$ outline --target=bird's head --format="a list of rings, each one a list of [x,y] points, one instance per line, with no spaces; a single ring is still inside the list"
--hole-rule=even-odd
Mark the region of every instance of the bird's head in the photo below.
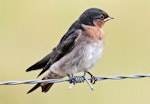
[[[91,8],[89,9],[88,9],[82,13],[80,17],[79,18],[79,22],[82,24],[93,26],[99,26],[101,28],[104,24],[106,22],[109,20],[113,19],[113,17],[109,16],[106,12],[100,9],[96,8]]]

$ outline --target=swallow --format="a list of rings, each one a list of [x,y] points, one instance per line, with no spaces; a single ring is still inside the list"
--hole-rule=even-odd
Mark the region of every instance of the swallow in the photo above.
[[[101,56],[103,51],[105,39],[104,30],[103,32],[102,28],[106,22],[114,18],[110,16],[106,13],[106,12],[98,8],[91,8],[84,11],[77,20],[73,23],[65,34],[61,39],[58,45],[47,55],[39,61],[27,69],[26,72],[32,71],[35,70],[42,69],[38,76],[42,75],[44,72],[48,71],[46,75],[42,78],[42,80],[51,79],[58,79],[63,78],[67,76],[71,79],[73,79],[74,75],[75,74],[81,72],[87,73],[90,74],[95,84],[96,78],[88,71],[97,63]],[[41,87],[42,91],[43,92],[47,92],[51,88],[54,83],[38,83],[30,90],[26,93],[30,93],[40,87]]]

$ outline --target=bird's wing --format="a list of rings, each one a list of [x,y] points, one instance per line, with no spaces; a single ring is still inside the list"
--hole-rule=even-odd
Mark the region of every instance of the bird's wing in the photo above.
[[[50,66],[61,58],[72,50],[74,46],[75,42],[75,41],[79,35],[79,30],[82,28],[78,25],[80,24],[75,22],[69,29],[69,30],[62,38],[59,44],[53,49],[51,53],[50,53],[42,59],[27,69],[26,72],[34,70],[40,69],[42,68],[43,70],[39,73],[38,77],[39,76],[42,74],[47,70],[48,70]]]

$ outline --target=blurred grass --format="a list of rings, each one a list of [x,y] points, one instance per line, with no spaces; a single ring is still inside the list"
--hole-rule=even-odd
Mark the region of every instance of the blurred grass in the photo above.
[[[68,0],[64,1],[57,0],[53,1],[47,0],[0,0],[0,64],[0,71],[1,81],[16,80],[20,80],[35,79],[39,71],[35,72],[27,73],[26,74],[25,69],[48,53],[54,46],[56,46],[60,39],[67,30],[70,25],[77,19],[82,12],[88,8],[93,7],[97,7],[102,9],[106,11],[111,15],[115,17],[115,19],[107,23],[104,28],[106,36],[106,41],[104,53],[102,58],[100,62],[93,68],[92,72],[96,75],[109,75],[134,74],[139,73],[143,74],[145,73],[149,73],[150,67],[149,61],[150,57],[150,40],[150,34],[149,30],[150,26],[150,7],[149,5],[150,1],[146,0],[139,1],[119,0],[108,1],[102,0],[92,0],[84,1],[78,0],[72,1]],[[150,103],[149,96],[150,88],[150,78],[141,79],[129,80],[131,79],[116,81],[106,81],[98,82],[95,86],[94,84],[95,90],[93,92],[88,88],[86,84],[79,84],[70,90],[68,87],[68,83],[63,83],[57,84],[46,94],[42,94],[39,90],[29,95],[25,94],[33,85],[2,86],[0,86],[0,103],[6,104],[15,103],[13,104],[40,103],[53,103],[57,104],[64,103],[68,104],[71,103],[75,104],[78,103],[84,103],[88,104],[92,103],[97,104],[103,103],[104,104],[114,103],[129,104],[134,103],[138,104],[145,103]]]

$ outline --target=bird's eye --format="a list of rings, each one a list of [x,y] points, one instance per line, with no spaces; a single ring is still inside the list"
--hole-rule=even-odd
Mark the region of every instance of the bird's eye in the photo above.
[[[104,20],[105,18],[103,14],[96,16],[95,19],[99,19]]]
[[[104,15],[100,15],[99,18],[103,20],[104,19],[105,19]]]

